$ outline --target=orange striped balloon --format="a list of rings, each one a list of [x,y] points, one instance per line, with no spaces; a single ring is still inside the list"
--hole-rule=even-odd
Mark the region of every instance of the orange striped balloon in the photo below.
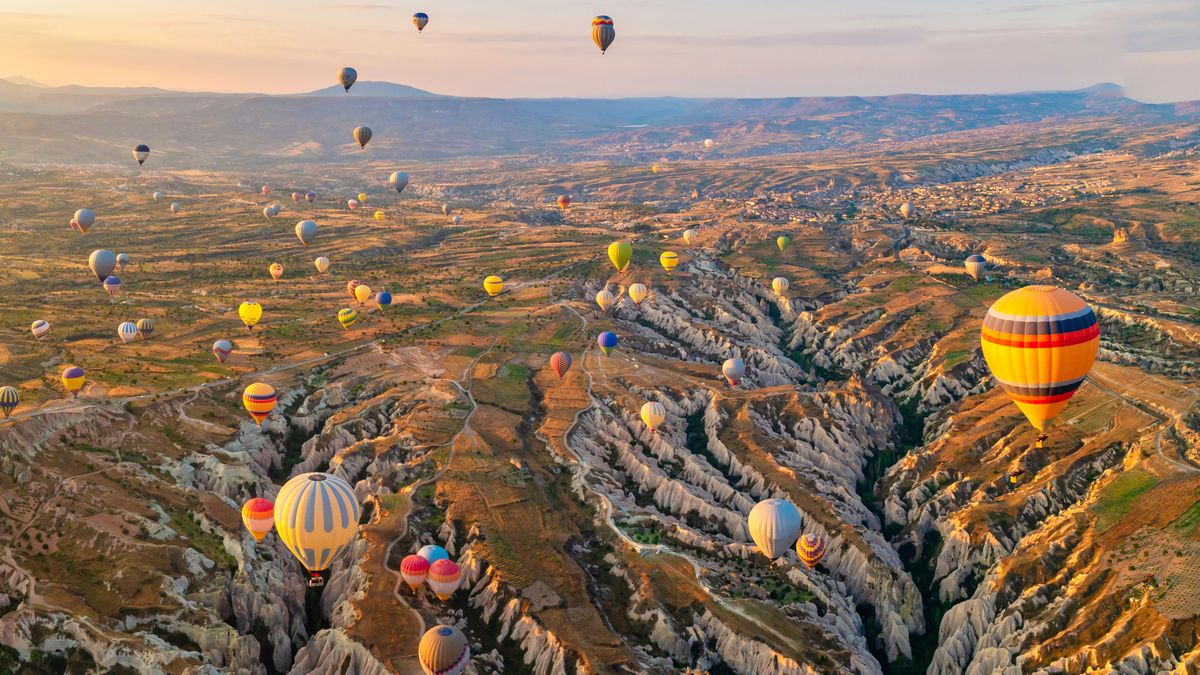
[[[804,535],[799,538],[796,544],[797,553],[800,559],[809,569],[813,569],[824,557],[826,550],[826,542],[825,538],[818,535],[809,533]]]
[[[277,394],[273,387],[264,383],[252,383],[244,390],[243,399],[244,407],[259,426],[276,406]]]
[[[245,503],[242,508],[242,519],[246,528],[258,542],[274,527],[274,505],[271,501],[261,498],[253,498]]]

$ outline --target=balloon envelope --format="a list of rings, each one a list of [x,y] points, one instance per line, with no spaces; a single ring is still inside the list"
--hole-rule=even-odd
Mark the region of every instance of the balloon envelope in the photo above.
[[[595,298],[596,302],[602,311],[606,311],[615,304],[615,295],[606,288],[598,292]]]
[[[745,371],[745,362],[740,358],[730,358],[725,361],[722,366],[722,374],[726,377],[730,384],[736,386],[744,375]]]
[[[565,352],[560,351],[553,354],[549,361],[550,366],[558,375],[560,380],[569,369],[571,365],[571,357]]]
[[[274,503],[262,498],[252,498],[243,505],[241,512],[243,523],[246,528],[252,535],[256,541],[260,541],[274,526]]]
[[[799,558],[810,570],[815,568],[824,556],[826,549],[826,542],[825,538],[819,535],[809,533],[803,535],[797,540],[796,547]]]
[[[780,252],[784,252],[787,247],[791,242],[791,238],[785,235],[777,237],[776,241],[777,247]]]
[[[751,537],[760,550],[769,558],[773,560],[783,556],[796,540],[802,526],[800,513],[793,504],[783,499],[771,498],[758,503],[752,509],[748,517],[748,527]]]
[[[19,391],[15,388],[11,386],[5,386],[0,389],[0,409],[3,413],[5,418],[8,418],[14,409],[20,404],[20,398]]]
[[[140,144],[133,149],[133,156],[141,166],[150,154],[150,149],[148,145]]]
[[[465,635],[456,626],[440,625],[429,629],[421,638],[418,649],[418,658],[424,675],[461,675],[470,664],[470,645]]]
[[[614,348],[619,344],[618,336],[612,332],[607,331],[601,333],[597,338],[598,345],[605,355],[609,355]]]
[[[409,182],[409,177],[406,172],[396,171],[389,175],[388,183],[398,193],[402,193]]]
[[[491,275],[485,278],[483,285],[485,292],[487,292],[489,296],[494,297],[502,292],[503,292],[505,283],[502,277]]]
[[[987,260],[981,255],[977,254],[973,254],[966,259],[964,265],[969,274],[973,277],[974,280],[978,281],[987,268]]]
[[[35,338],[40,340],[48,334],[50,330],[50,325],[47,321],[40,319],[31,322],[31,331]]]
[[[358,314],[356,310],[352,308],[344,308],[338,311],[337,319],[344,329],[349,329],[358,319]]]
[[[326,257],[322,256],[314,259],[314,265],[319,273],[324,273],[329,269],[330,265],[330,260]]]
[[[347,93],[357,79],[357,71],[351,67],[343,67],[339,72],[338,77],[338,81]]]
[[[77,366],[68,366],[62,371],[61,378],[65,391],[75,396],[82,387],[85,381],[85,373],[83,369]]]
[[[95,216],[93,210],[88,208],[82,208],[84,209],[79,209],[74,213],[73,218],[79,228],[85,233],[95,222]]]
[[[413,15],[412,20],[413,25],[417,28],[419,33],[423,31],[424,27],[428,24],[429,18],[427,14],[423,12],[418,12]]]
[[[610,17],[603,15],[598,15],[592,21],[592,38],[597,47],[601,50],[603,55],[615,39],[615,31],[613,21]]]
[[[679,257],[677,253],[670,251],[666,251],[660,255],[660,263],[664,269],[668,272],[672,271],[679,263]]]
[[[248,329],[253,328],[261,318],[263,310],[259,303],[250,301],[246,301],[241,304],[238,311],[239,317]]]
[[[260,426],[265,419],[276,406],[277,396],[275,389],[266,383],[253,383],[246,387],[243,393],[243,402],[244,406],[256,423]]]
[[[449,555],[446,549],[438,545],[430,544],[419,549],[417,555],[422,557],[431,564],[439,560],[449,559]]]
[[[371,128],[364,126],[359,126],[354,129],[353,134],[355,141],[359,143],[360,148],[365,148],[365,146],[370,140],[373,134]]]
[[[346,551],[358,531],[360,506],[352,487],[343,479],[327,473],[305,473],[290,479],[280,490],[276,499],[274,518],[279,538],[306,569],[313,573],[325,570]]]
[[[153,333],[155,329],[155,326],[152,320],[147,318],[143,318],[138,320],[136,323],[137,333],[143,340],[148,339]]]
[[[666,415],[666,409],[661,403],[654,401],[645,402],[640,411],[641,419],[648,428],[655,432],[665,419]]]
[[[116,264],[116,257],[113,252],[106,250],[95,250],[90,254],[88,262],[89,268],[101,283],[114,271]]]
[[[232,352],[234,347],[232,342],[226,339],[220,339],[215,341],[212,347],[212,352],[219,362],[223,363]]]
[[[431,562],[427,577],[427,582],[431,590],[443,601],[448,599],[459,589],[461,578],[461,569],[459,565],[448,558]]]
[[[137,336],[137,328],[135,323],[129,321],[121,323],[118,327],[118,335],[123,342],[127,344],[133,341]]]
[[[296,235],[300,242],[305,246],[309,246],[315,238],[317,234],[317,225],[314,221],[308,220],[304,220],[297,223],[295,230]]]
[[[632,301],[636,304],[640,304],[648,295],[649,290],[648,287],[640,283],[634,283],[627,288],[627,293]]]
[[[623,241],[617,241],[609,245],[608,250],[608,255],[610,260],[619,273],[624,271],[630,263],[632,256],[632,247],[630,243]]]
[[[424,557],[416,554],[410,554],[403,559],[401,563],[401,574],[404,580],[415,593],[426,580],[430,564]]]

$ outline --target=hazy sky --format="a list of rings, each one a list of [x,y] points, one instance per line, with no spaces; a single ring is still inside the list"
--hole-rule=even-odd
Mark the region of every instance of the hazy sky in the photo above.
[[[448,94],[488,96],[758,96],[989,92],[1075,88],[1107,80],[1124,84],[1133,97],[1151,101],[1200,99],[1200,0],[373,0],[0,0],[0,77],[20,75],[49,84],[142,85],[188,90],[298,92],[331,85],[340,66],[353,65],[364,80],[389,80]],[[590,17],[602,13],[613,16],[618,39],[603,57],[590,42]],[[432,17],[424,35],[418,36],[409,19],[418,10]]]

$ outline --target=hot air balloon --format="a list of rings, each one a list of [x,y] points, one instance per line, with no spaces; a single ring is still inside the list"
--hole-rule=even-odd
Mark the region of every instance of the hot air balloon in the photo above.
[[[212,352],[219,362],[224,363],[227,357],[231,354],[234,347],[232,342],[226,339],[220,339],[215,341],[212,347]]]
[[[104,280],[102,286],[110,298],[115,298],[120,292],[122,284],[120,278],[114,275],[109,275]]]
[[[125,267],[130,261],[130,256],[125,253],[121,253],[116,255],[117,269],[118,273],[123,273]]]
[[[305,473],[290,479],[278,492],[274,514],[276,530],[281,541],[310,573],[309,586],[324,585],[319,573],[325,570],[346,551],[356,535],[360,516],[359,502],[351,486],[344,480],[334,475],[322,473]]]
[[[337,318],[342,327],[348,330],[353,324],[357,322],[359,316],[356,310],[352,308],[343,308],[338,311]]]
[[[915,213],[915,208],[913,204],[909,202],[905,202],[900,206],[899,211],[900,215],[906,220],[911,218]]]
[[[314,203],[318,197],[315,192],[310,191],[305,194],[305,200],[310,204]]]
[[[275,407],[277,400],[277,393],[273,387],[265,383],[257,382],[246,387],[243,393],[243,405],[259,427]]]
[[[455,226],[459,226],[462,224],[463,220],[461,216],[456,214],[452,218],[452,222]]]
[[[262,185],[260,189],[260,193],[264,196],[269,195],[270,191],[270,187],[266,185]]]
[[[169,211],[173,214],[177,214],[181,211],[182,207],[180,203],[176,201],[171,203],[169,207]]]
[[[796,543],[796,549],[800,559],[810,570],[815,568],[825,555],[826,549],[826,541],[824,537],[812,533],[808,533],[800,537]]]
[[[361,192],[356,195],[359,202],[365,206],[368,196],[366,193]]]
[[[296,191],[291,192],[291,197],[294,203],[298,203],[302,197],[301,193]]]
[[[77,399],[78,393],[83,386],[85,381],[85,373],[83,369],[77,366],[66,366],[62,372],[61,377],[65,392],[70,394]]]
[[[101,283],[114,271],[116,264],[116,256],[111,251],[105,250],[95,250],[90,254],[88,262],[89,268]]]
[[[424,557],[414,554],[410,554],[403,559],[401,563],[401,574],[404,580],[410,587],[415,592],[425,583],[430,565],[430,564]]]
[[[15,388],[11,386],[5,386],[0,389],[0,409],[3,413],[5,418],[8,418],[14,409],[20,404],[20,398],[19,391]]]
[[[74,221],[82,233],[86,233],[95,222],[95,216],[93,210],[88,208],[77,209],[73,216]]]
[[[133,156],[138,162],[139,166],[143,164],[150,154],[150,149],[148,145],[142,144],[138,144],[132,151]]]
[[[244,301],[239,307],[238,314],[248,330],[253,328],[258,322],[262,315],[263,310],[259,303],[251,301]]]
[[[454,561],[447,559],[431,562],[427,577],[427,583],[436,596],[443,601],[447,600],[459,589],[461,578],[461,567]]]
[[[777,237],[776,242],[777,247],[780,253],[783,253],[788,246],[791,242],[791,237],[789,236],[784,235]]]
[[[666,409],[662,404],[656,401],[650,401],[643,404],[640,412],[642,421],[654,434],[665,419],[666,415]]]
[[[489,296],[494,297],[503,292],[505,283],[501,277],[495,275],[491,275],[486,277],[483,284],[484,290],[487,292]]]
[[[325,273],[329,269],[330,265],[330,261],[328,257],[322,256],[314,259],[314,265],[319,273]]]
[[[394,189],[396,193],[402,193],[409,182],[409,177],[407,173],[402,171],[396,171],[389,175],[388,183]]]
[[[975,281],[979,281],[980,277],[987,268],[987,261],[982,255],[974,254],[967,258],[964,264],[967,271]]]
[[[595,295],[595,300],[602,311],[606,311],[615,304],[615,295],[606,288],[604,288]]]
[[[263,208],[263,214],[268,220],[275,216],[277,212],[270,206],[268,206]]]
[[[593,41],[601,51],[603,55],[615,39],[615,31],[613,21],[610,17],[604,15],[600,15],[593,18],[592,23],[592,33]]]
[[[418,12],[413,15],[412,20],[413,24],[417,29],[420,34],[429,22],[429,18],[427,14],[423,12]]]
[[[305,246],[309,246],[315,238],[317,233],[317,225],[314,221],[308,220],[304,220],[297,223],[295,230],[296,235],[300,242]]]
[[[788,279],[784,277],[777,277],[772,280],[772,288],[777,296],[782,297],[788,290],[790,286],[790,283]]]
[[[152,195],[153,200],[156,202],[160,201],[164,196],[164,194],[160,191],[155,191]]]
[[[784,555],[797,539],[802,525],[800,513],[793,504],[786,500],[777,498],[771,498],[758,503],[752,509],[748,517],[748,528],[755,545],[769,558],[774,560]]]
[[[348,281],[346,287],[349,294],[352,299],[356,299],[355,292],[355,288],[361,284],[361,282],[355,279],[351,279],[353,280]]]
[[[441,207],[442,214],[447,216],[451,214],[453,210],[449,203],[444,203]]]
[[[360,145],[360,149],[365,149],[366,144],[369,142],[373,134],[371,128],[364,126],[358,126],[353,131],[354,140]]]
[[[375,294],[374,302],[381,312],[387,307],[392,304],[392,295],[387,290],[383,290]]]
[[[694,244],[696,239],[697,234],[695,230],[689,228],[684,231],[682,235],[685,243],[690,246]]]
[[[386,218],[386,213],[382,210],[376,210],[373,215],[374,215],[374,219],[378,222],[382,223]]]
[[[1036,429],[1044,433],[1046,424],[1062,410],[1089,373],[1096,357],[1099,340],[1099,326],[1097,318],[1090,306],[1076,295],[1054,286],[1035,285],[1015,290],[998,299],[989,309],[983,324],[981,340],[984,357],[992,374]]]
[[[706,149],[710,149],[714,147],[714,143],[713,139],[709,138],[711,139],[705,139],[703,143],[703,144]]]
[[[365,303],[373,297],[373,292],[371,288],[365,284],[360,284],[354,288],[354,295],[359,304]]]
[[[359,205],[359,201],[355,198],[351,198],[347,200],[347,208],[351,210],[357,209]]]
[[[343,67],[338,74],[338,81],[347,93],[350,89],[357,79],[357,71],[351,67]]]
[[[740,358],[730,358],[725,361],[722,366],[722,372],[731,386],[737,386],[744,375],[745,371],[745,362]]]
[[[550,357],[549,362],[550,366],[558,375],[560,380],[569,369],[571,365],[571,357],[565,352],[560,351],[555,353]]]
[[[462,675],[470,663],[470,645],[465,635],[456,626],[440,625],[429,629],[419,641],[418,658],[424,675]]]
[[[559,196],[556,201],[559,208],[564,211],[569,207],[571,203],[571,199],[569,195],[563,195]]]
[[[608,250],[608,255],[610,260],[618,272],[622,272],[626,269],[630,262],[632,257],[632,246],[628,242],[622,241],[616,241],[609,245]]]
[[[272,263],[269,267],[269,272],[272,278],[277,281],[282,277],[283,273],[283,266],[278,263]]]
[[[618,337],[615,333],[608,331],[599,334],[597,341],[598,345],[603,353],[607,356],[618,344]]]
[[[651,168],[652,173],[654,174],[658,174],[661,170],[659,164],[653,164]]]
[[[640,305],[643,300],[648,296],[649,291],[648,287],[640,283],[635,283],[628,286],[627,293],[630,298],[636,305]]]
[[[260,541],[274,527],[274,505],[271,501],[261,498],[254,498],[247,501],[243,506],[241,512],[244,526],[252,535],[256,541]]]
[[[155,326],[152,320],[147,318],[141,318],[136,323],[136,327],[139,337],[144,340],[148,339],[155,331]]]
[[[36,339],[40,340],[48,334],[50,330],[50,323],[42,319],[39,319],[32,322],[30,328],[33,335]]]
[[[665,270],[669,273],[679,264],[679,258],[678,254],[672,251],[666,251],[660,255],[660,263]]]
[[[449,559],[449,554],[443,547],[433,544],[428,544],[419,549],[417,555],[422,557],[431,564],[439,560],[444,560]]]

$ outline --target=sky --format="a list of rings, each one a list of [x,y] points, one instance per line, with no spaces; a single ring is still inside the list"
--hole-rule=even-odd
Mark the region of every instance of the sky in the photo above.
[[[177,90],[294,93],[330,86],[342,65],[355,66],[362,80],[389,80],[444,94],[501,97],[623,97],[627,96],[750,97],[845,95],[984,93],[1078,88],[1101,82],[1122,83],[1131,97],[1153,102],[1200,99],[1200,0],[373,0],[0,0],[0,77],[21,76],[50,85],[153,86]],[[590,40],[590,18],[599,13],[614,17],[617,38],[607,55],[601,55]],[[425,33],[419,36],[409,19],[418,10],[431,15]]]

